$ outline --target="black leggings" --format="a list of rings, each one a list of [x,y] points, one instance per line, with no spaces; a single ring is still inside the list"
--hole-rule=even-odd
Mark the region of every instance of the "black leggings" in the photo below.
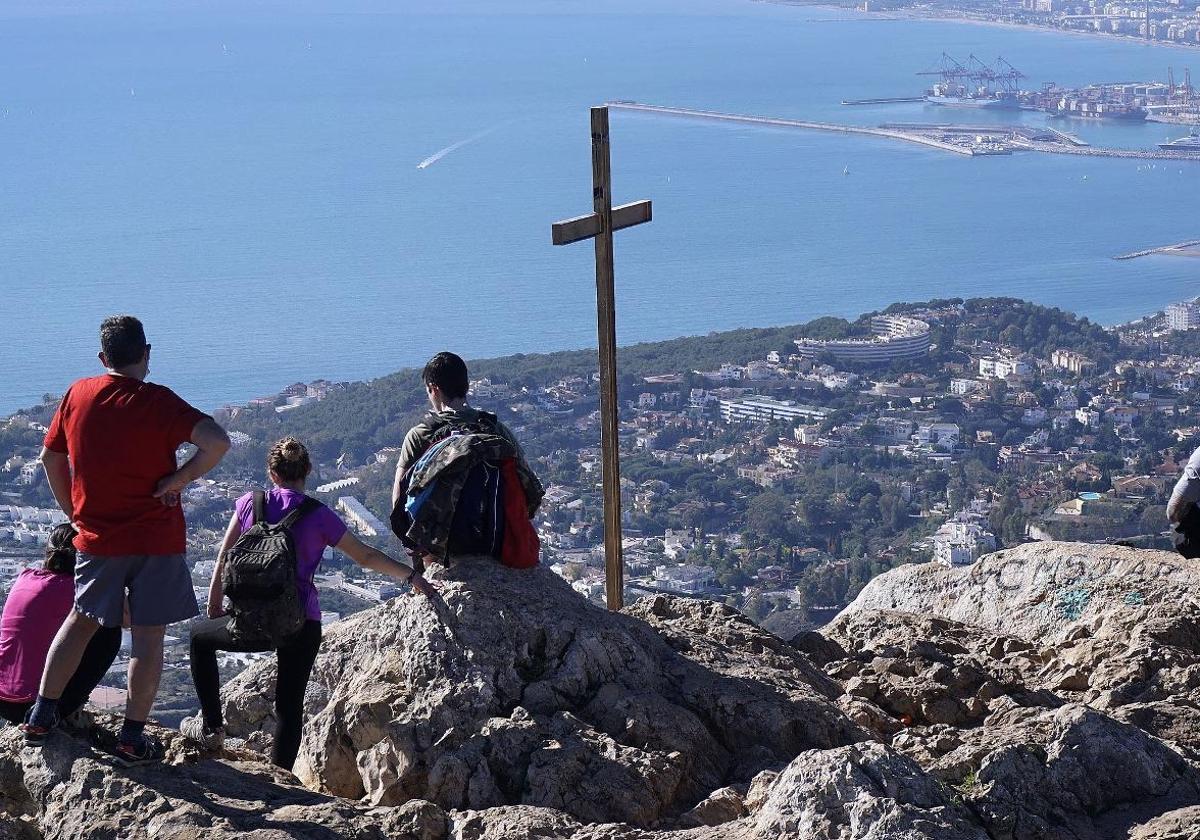
[[[302,733],[304,694],[321,641],[321,625],[319,621],[307,620],[300,631],[277,648],[278,671],[275,702],[276,728],[271,759],[275,765],[291,770],[298,752]],[[230,635],[226,617],[197,624],[191,633],[190,662],[192,675],[206,726],[216,728],[224,725],[219,693],[220,689],[217,652],[263,652],[273,649],[270,645],[237,643]]]
[[[67,684],[57,707],[60,717],[67,717],[80,709],[87,701],[91,693],[99,684],[115,660],[121,645],[121,627],[107,628],[101,627],[91,639],[76,671]],[[0,716],[11,723],[18,724],[23,722],[33,702],[22,702],[0,701]]]

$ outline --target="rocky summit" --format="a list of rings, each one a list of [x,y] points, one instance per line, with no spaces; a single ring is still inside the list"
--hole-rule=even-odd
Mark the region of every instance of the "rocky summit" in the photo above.
[[[14,729],[0,733],[0,838],[328,838],[470,840],[535,837],[580,840],[765,840],[786,837],[838,840],[1176,840],[1200,837],[1200,565],[1163,552],[1045,542],[1000,552],[964,568],[906,566],[879,577],[827,628],[785,639],[764,632],[734,610],[708,602],[656,595],[614,615],[587,602],[548,570],[512,571],[485,560],[468,560],[432,574],[440,598],[402,597],[328,628],[306,701],[309,717],[295,776],[269,767],[263,757],[272,729],[273,662],[258,663],[226,687],[229,729],[246,747],[204,756],[170,733],[167,766],[118,770],[74,734],[57,732],[43,751],[24,749]]]

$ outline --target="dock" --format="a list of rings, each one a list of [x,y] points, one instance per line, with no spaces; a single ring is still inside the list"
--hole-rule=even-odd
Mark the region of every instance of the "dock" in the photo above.
[[[1127,260],[1134,259],[1155,254],[1163,254],[1182,251],[1189,248],[1194,248],[1200,246],[1200,239],[1197,239],[1160,247],[1145,249],[1112,257],[1116,260]]]
[[[1099,157],[1155,160],[1200,161],[1200,152],[1185,152],[1162,150],[1117,149],[1091,146],[1076,136],[1052,128],[1015,125],[969,126],[917,123],[887,123],[874,127],[719,112],[707,110],[649,104],[626,100],[605,103],[612,109],[763,126],[790,128],[895,139],[969,156],[1010,155],[1014,150]]]

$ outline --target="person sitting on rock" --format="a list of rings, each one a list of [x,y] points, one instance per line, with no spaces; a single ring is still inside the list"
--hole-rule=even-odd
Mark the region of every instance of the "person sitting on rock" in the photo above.
[[[391,528],[420,564],[428,560],[447,562],[452,555],[490,555],[513,567],[524,568],[538,564],[538,538],[530,522],[544,495],[542,485],[528,463],[514,434],[494,414],[468,406],[469,376],[465,362],[454,353],[442,351],[431,358],[421,373],[432,411],[406,434],[397,463],[392,495]]]
[[[271,759],[277,766],[291,770],[298,752],[302,733],[304,695],[321,641],[321,608],[313,579],[326,547],[334,547],[362,567],[410,583],[414,590],[428,597],[435,592],[417,571],[358,540],[334,511],[305,495],[305,484],[312,468],[309,452],[298,440],[288,437],[277,442],[268,453],[267,466],[274,488],[260,495],[261,514],[268,523],[277,524],[296,511],[301,514],[288,526],[295,552],[295,585],[304,614],[303,625],[295,634],[276,645],[252,638],[243,638],[226,611],[223,575],[228,553],[256,521],[256,493],[247,493],[237,500],[210,583],[207,611],[210,620],[195,625],[190,639],[190,666],[202,713],[181,722],[180,731],[187,738],[209,749],[221,749],[225,738],[217,658],[218,651],[259,652],[275,649],[278,667],[275,700],[276,726]]]
[[[23,570],[10,590],[0,618],[0,717],[14,724],[22,724],[33,705],[52,640],[71,611],[73,603],[76,550],[72,544],[77,532],[70,523],[63,523],[51,532],[42,567]],[[68,682],[59,703],[59,713],[68,718],[81,708],[112,665],[119,651],[121,640],[121,627],[100,628],[89,642],[79,666]]]

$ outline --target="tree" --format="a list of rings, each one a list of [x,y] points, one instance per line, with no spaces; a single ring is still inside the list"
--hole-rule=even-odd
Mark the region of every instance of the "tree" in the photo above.
[[[793,518],[790,501],[778,491],[768,491],[760,494],[750,501],[745,516],[746,530],[763,542],[773,539],[789,542],[792,535],[792,524]]]

